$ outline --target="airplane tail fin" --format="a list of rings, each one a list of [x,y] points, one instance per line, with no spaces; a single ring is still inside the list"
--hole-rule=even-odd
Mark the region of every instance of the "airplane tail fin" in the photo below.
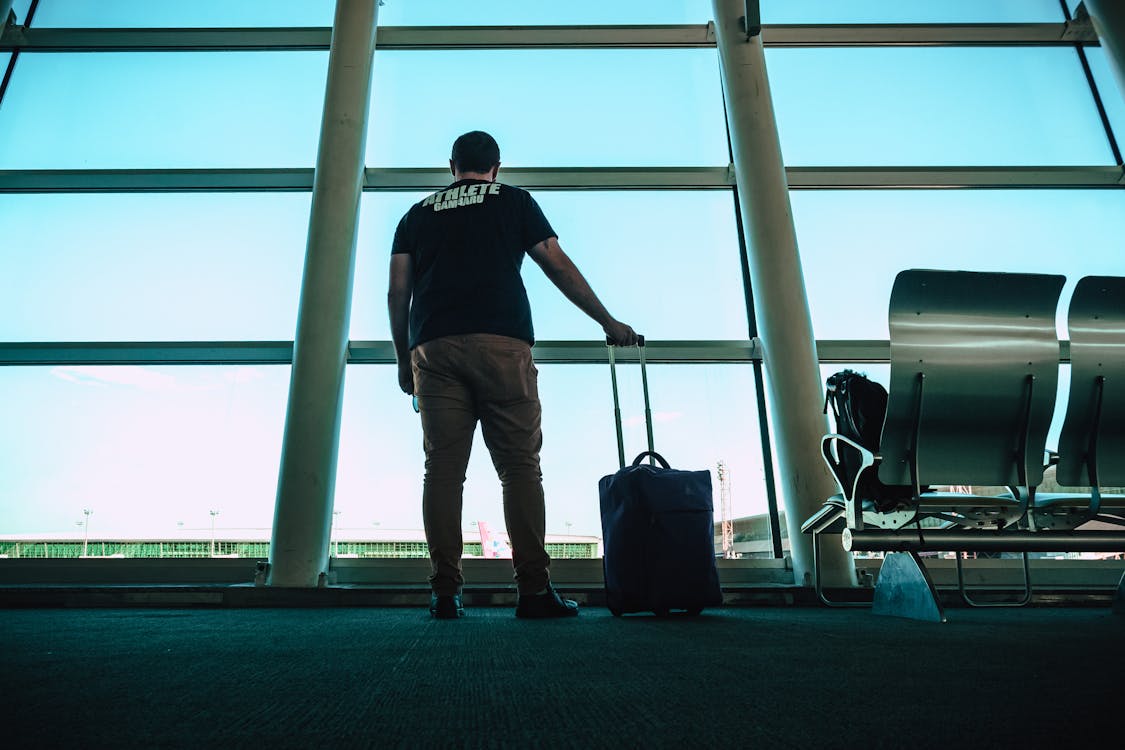
[[[511,559],[512,555],[511,547],[507,543],[502,540],[493,538],[486,521],[478,521],[477,523],[480,534],[482,546],[482,556],[485,558],[494,558]]]

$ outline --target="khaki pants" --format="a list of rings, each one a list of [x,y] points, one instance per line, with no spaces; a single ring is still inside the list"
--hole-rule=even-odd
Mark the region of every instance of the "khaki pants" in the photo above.
[[[537,371],[527,342],[488,333],[445,336],[419,345],[412,351],[412,369],[424,436],[425,463],[423,515],[432,568],[431,587],[436,594],[460,594],[464,580],[461,565],[463,542],[461,529],[463,486],[477,420],[502,486],[505,521],[511,544],[518,592],[531,594],[544,588],[549,580],[549,557],[544,547],[545,513],[539,455],[542,444],[541,411],[537,386]]]

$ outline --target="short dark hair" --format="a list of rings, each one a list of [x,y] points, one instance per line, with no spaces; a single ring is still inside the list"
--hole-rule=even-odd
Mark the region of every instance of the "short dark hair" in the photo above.
[[[459,136],[453,144],[451,157],[455,169],[460,172],[486,173],[501,162],[498,144],[492,136],[482,131],[472,131]]]

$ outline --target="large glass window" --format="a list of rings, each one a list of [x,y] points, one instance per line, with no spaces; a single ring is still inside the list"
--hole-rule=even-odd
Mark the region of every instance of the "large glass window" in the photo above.
[[[953,166],[1084,165],[1113,163],[1083,71],[1073,49],[1059,48],[912,48],[814,49],[773,49],[767,51],[770,83],[785,161],[788,166]]]
[[[81,538],[86,530],[76,524],[88,521],[90,538],[164,537],[190,531],[208,532],[213,518],[218,529],[255,529],[257,536],[267,535],[272,521],[289,374],[289,367],[212,367],[57,366],[0,368],[0,411],[4,416],[0,437],[0,534],[68,534]]]
[[[730,194],[724,191],[553,192],[541,191],[534,193],[564,247],[611,313],[653,340],[747,339],[748,333],[733,206]],[[422,194],[369,193],[364,196],[350,337],[358,340],[390,338],[385,301],[391,241],[400,217]],[[568,301],[546,278],[534,261],[525,258],[523,276],[531,302],[537,339],[601,339],[601,329]]]
[[[887,305],[896,273],[908,268],[1049,273],[1064,274],[1067,278],[1059,307],[1059,336],[1066,338],[1066,310],[1071,290],[1082,276],[1093,274],[1125,275],[1125,259],[1119,239],[1125,235],[1125,196],[1120,191],[998,190],[990,191],[794,191],[791,196],[814,331],[818,339],[888,339]]]
[[[451,143],[461,133],[477,129],[490,132],[499,142],[503,164],[511,167],[596,166],[684,166],[727,165],[728,157],[717,58],[713,49],[681,50],[536,50],[514,51],[377,51],[367,155],[367,166],[406,167],[447,167]]]
[[[731,512],[734,517],[765,513],[766,505],[757,417],[753,397],[753,378],[750,366],[658,365],[649,367],[655,447],[675,468],[712,471],[716,523],[721,519],[720,486],[716,474],[718,461],[724,462],[729,483]],[[352,366],[348,373],[335,508],[342,528],[379,526],[383,529],[421,529],[422,446],[420,425],[407,397],[399,392],[392,366]],[[539,381],[543,410],[544,445],[541,456],[546,496],[548,534],[601,535],[597,480],[618,469],[612,395],[608,365],[539,365]],[[463,522],[468,534],[473,521],[485,521],[493,530],[504,530],[500,487],[479,430],[466,476]],[[618,368],[627,462],[646,448],[643,401],[638,366],[625,363]]]
[[[327,52],[307,52],[133,53],[23,54],[0,111],[0,169],[88,169],[238,167],[312,167],[315,162],[327,65]]]
[[[309,194],[218,194],[10,195],[0,201],[0,224],[6,228],[0,277],[0,341],[289,340],[293,338],[309,211]]]

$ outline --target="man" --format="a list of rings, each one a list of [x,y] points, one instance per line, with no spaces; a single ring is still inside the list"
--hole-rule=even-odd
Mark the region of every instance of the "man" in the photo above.
[[[461,519],[463,483],[477,420],[502,485],[505,521],[511,543],[518,595],[516,617],[539,618],[576,616],[577,604],[558,595],[549,581],[549,557],[544,547],[545,513],[539,458],[542,439],[536,369],[530,352],[534,339],[530,307],[519,271],[525,254],[530,256],[569,300],[602,326],[607,338],[619,345],[634,346],[639,339],[633,328],[612,318],[557,240],[557,236],[533,198],[524,190],[496,182],[500,161],[498,144],[489,134],[474,130],[455,139],[449,164],[455,182],[412,207],[398,224],[392,248],[388,304],[401,390],[416,396],[423,430],[425,455],[423,516],[432,567],[430,615],[448,620],[462,616]]]

